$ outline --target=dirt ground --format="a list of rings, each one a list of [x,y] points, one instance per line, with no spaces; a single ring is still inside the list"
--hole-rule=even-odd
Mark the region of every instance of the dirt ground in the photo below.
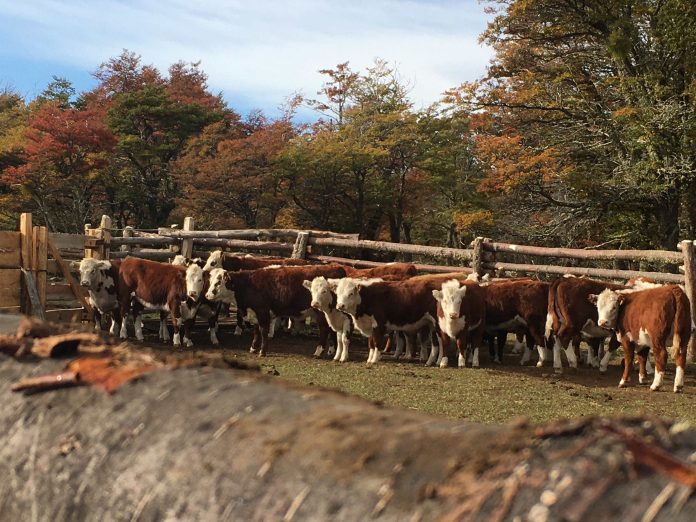
[[[350,362],[337,364],[325,355],[320,360],[313,357],[317,336],[307,330],[296,337],[284,331],[270,341],[269,353],[264,359],[247,352],[252,340],[249,330],[241,336],[234,336],[232,324],[222,324],[218,335],[227,357],[259,365],[264,373],[278,374],[278,378],[306,385],[330,388],[362,397],[377,403],[473,422],[500,423],[522,416],[533,422],[542,422],[593,415],[652,415],[696,422],[696,379],[691,368],[687,367],[684,392],[676,395],[671,391],[674,377],[674,360],[668,361],[665,384],[661,392],[651,392],[648,386],[638,384],[636,368],[631,386],[623,389],[617,387],[621,372],[621,352],[612,359],[607,374],[600,374],[597,369],[582,367],[575,371],[565,367],[562,375],[556,375],[551,367],[519,366],[519,355],[512,355],[508,345],[502,366],[489,363],[484,349],[480,369],[428,368],[418,361],[395,360],[386,353],[376,367],[366,368],[367,347],[364,339],[354,335],[351,341]],[[196,351],[217,352],[222,349],[211,347],[205,326],[201,324],[196,327],[193,337]],[[157,342],[157,322],[146,322],[146,345],[167,351],[174,349]],[[184,357],[190,350],[178,350]]]

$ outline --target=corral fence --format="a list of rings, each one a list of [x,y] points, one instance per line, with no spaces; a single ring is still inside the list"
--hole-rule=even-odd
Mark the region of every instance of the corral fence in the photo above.
[[[52,251],[63,252],[75,260],[75,255],[103,259],[123,258],[129,255],[160,261],[168,261],[178,254],[190,257],[206,257],[213,249],[308,259],[323,262],[339,262],[358,267],[372,267],[396,260],[413,262],[420,271],[440,273],[454,271],[475,272],[481,275],[488,273],[500,276],[532,273],[541,278],[566,274],[622,281],[643,276],[657,282],[682,284],[692,304],[692,319],[696,324],[696,244],[690,240],[681,241],[675,251],[657,250],[604,250],[539,247],[498,242],[485,238],[476,238],[467,249],[362,240],[357,235],[315,230],[277,229],[195,230],[193,218],[186,217],[181,228],[175,225],[154,230],[141,230],[131,227],[112,229],[110,217],[104,215],[98,227],[86,225],[84,235],[51,234],[49,239],[56,244]],[[84,292],[67,278],[58,287],[63,294],[71,293],[81,303]],[[43,269],[36,269],[37,279]],[[81,243],[83,249],[73,248]],[[57,294],[55,289],[47,294]],[[13,280],[20,280],[16,273]],[[692,346],[696,339],[692,334]]]

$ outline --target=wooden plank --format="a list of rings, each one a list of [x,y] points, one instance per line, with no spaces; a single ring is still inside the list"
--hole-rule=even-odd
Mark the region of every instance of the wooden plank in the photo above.
[[[21,269],[30,270],[32,266],[33,240],[32,213],[22,213],[20,216],[20,233],[21,255]],[[24,280],[20,275],[20,285],[22,285],[22,290],[20,300],[20,305],[23,313],[31,314],[31,304],[27,289],[24,284]]]
[[[492,270],[514,271],[518,272],[535,273],[557,274],[561,275],[565,274],[582,275],[617,280],[627,280],[632,278],[641,277],[649,278],[658,282],[663,282],[680,284],[684,284],[684,276],[680,274],[674,274],[654,272],[623,270],[603,269],[580,267],[564,267],[552,265],[541,265],[508,263],[500,262],[490,263],[488,262],[483,264],[484,268]]]
[[[305,259],[307,252],[307,247],[309,236],[309,232],[299,232],[296,241],[294,245],[291,257],[297,259]]]
[[[20,233],[16,231],[0,231],[0,268],[19,268],[21,265],[21,256]]]
[[[181,250],[181,255],[187,258],[191,258],[193,250],[193,242],[192,238],[182,239]],[[192,217],[185,217],[184,221],[183,230],[187,232],[194,231],[195,226],[194,221]]]
[[[692,325],[696,323],[696,246],[694,241],[687,240],[680,242],[680,247],[682,251],[684,262],[685,292],[690,302]],[[687,361],[693,362],[696,355],[696,331],[692,328],[690,339],[687,351]]]
[[[682,252],[672,251],[648,250],[596,250],[561,248],[541,247],[492,242],[486,242],[483,248],[490,252],[504,252],[518,254],[577,259],[610,260],[657,261],[669,263],[680,263],[683,258]]]
[[[211,238],[234,239],[246,239],[273,238],[295,240],[298,234],[302,230],[288,229],[255,229],[233,230],[201,231],[188,231],[177,229],[163,227],[158,229],[158,235],[182,239],[187,238]],[[304,230],[314,237],[321,238],[331,238],[357,240],[359,236],[358,234],[348,234],[317,230]]]
[[[311,236],[308,241],[310,245],[340,247],[343,248],[367,250],[425,255],[438,258],[452,259],[460,261],[470,261],[473,257],[473,250],[469,249],[459,249],[444,247],[437,247],[421,245],[394,243],[378,241],[362,240],[352,240],[329,238],[320,238]]]
[[[36,281],[36,285],[42,307],[45,309],[46,299],[47,269],[47,259],[48,255],[47,248],[48,234],[47,227],[42,226],[38,227],[34,227],[34,272]]]
[[[51,322],[70,323],[80,323],[82,319],[84,311],[83,308],[68,308],[66,309],[60,309],[46,310],[45,312],[46,320]]]
[[[382,266],[387,263],[380,262],[361,260],[331,256],[315,255],[309,255],[306,259],[328,263],[337,263],[355,267],[360,267],[369,268]],[[422,272],[435,273],[463,272],[470,273],[473,271],[470,267],[464,266],[432,265],[426,264],[414,264],[417,270]]]
[[[14,269],[0,269],[0,305],[3,307],[10,307],[21,306],[21,290],[22,286],[21,281],[21,272],[19,267]]]
[[[165,246],[178,244],[181,240],[169,237],[115,237],[111,239],[111,246],[119,246],[123,248],[135,245],[150,246],[167,245]],[[125,229],[123,233],[127,233]]]
[[[49,233],[49,238],[59,250],[80,250],[84,251],[84,243],[87,235],[81,234],[53,233]]]
[[[250,250],[271,251],[292,252],[293,248],[293,245],[288,243],[272,242],[253,241],[230,239],[204,238],[194,238],[193,241],[194,245],[212,247],[220,247],[237,248]]]
[[[36,286],[32,272],[21,267],[21,271],[24,277],[24,280],[31,304],[32,314],[36,317],[43,320],[45,317],[44,311]]]
[[[128,256],[163,262],[167,262],[173,259],[177,254],[168,250],[139,249],[128,252],[118,251],[111,252],[111,259],[122,259]]]
[[[71,298],[76,299],[69,284],[65,283],[52,283],[47,285],[46,290],[47,299],[66,298]]]
[[[99,250],[100,255],[100,259],[109,259],[111,247],[110,243],[112,238],[111,230],[112,224],[111,218],[107,215],[103,215],[101,219],[99,230],[99,237],[103,242],[103,246]]]
[[[85,291],[78,285],[73,277],[67,264],[63,260],[58,250],[50,240],[47,242],[49,251],[58,265],[63,275],[68,282],[75,296],[85,309],[92,313],[92,308],[86,298]]]

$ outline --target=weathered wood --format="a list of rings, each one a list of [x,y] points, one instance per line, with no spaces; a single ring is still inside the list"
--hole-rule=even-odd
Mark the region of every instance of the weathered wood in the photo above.
[[[694,241],[688,240],[684,240],[679,245],[683,254],[684,266],[685,292],[691,304],[691,314],[692,324],[696,324],[696,245]],[[696,356],[696,332],[692,329],[689,343],[687,351],[687,360],[693,363]]]
[[[45,311],[46,299],[47,271],[48,251],[47,243],[48,239],[48,232],[47,227],[41,226],[39,227],[34,227],[34,249],[33,268],[36,281],[36,286],[42,307]]]
[[[44,309],[42,305],[33,275],[31,271],[20,268],[23,275],[25,285],[31,305],[32,313],[34,316],[40,319],[45,319]]]
[[[47,299],[62,299],[60,298],[68,299],[70,298],[75,299],[72,289],[69,284],[57,283],[49,283],[46,288],[46,293]]]
[[[10,307],[21,306],[22,278],[20,268],[16,268],[12,269],[0,269],[0,305],[3,307]]]
[[[309,232],[301,232],[297,234],[297,238],[292,251],[291,257],[297,259],[305,259],[307,253],[307,249],[308,241],[310,235]]]
[[[334,256],[314,255],[308,255],[306,259],[328,263],[337,263],[355,267],[362,267],[369,268],[382,266],[387,263],[382,262],[359,260]],[[458,272],[471,273],[472,269],[469,267],[456,266],[438,265],[421,264],[413,263],[418,271],[430,273],[443,273]]]
[[[116,246],[120,245],[120,250],[123,252],[130,252],[131,248],[130,244],[125,241],[133,239],[134,233],[133,227],[127,225],[122,232],[122,238],[112,238],[112,246]]]
[[[84,308],[67,308],[65,309],[60,309],[46,310],[45,312],[46,320],[55,323],[80,323],[84,312]]]
[[[111,230],[112,222],[111,218],[107,215],[103,215],[101,219],[98,236],[103,242],[102,246],[99,250],[101,260],[102,259],[109,259],[111,247],[110,244],[112,236]]]
[[[622,280],[639,277],[647,277],[659,282],[673,283],[680,284],[684,283],[684,276],[679,274],[625,270],[603,269],[580,267],[565,267],[550,265],[540,265],[508,263],[501,262],[491,263],[486,262],[482,265],[487,269],[499,271],[500,270],[533,273],[564,274],[582,275],[609,279]]]
[[[76,250],[74,251],[84,250],[85,234],[77,234],[57,233],[49,232],[49,238],[59,250]]]
[[[0,269],[5,268],[19,268],[21,265],[21,254],[20,233],[16,231],[0,231]]]
[[[49,251],[58,265],[64,277],[68,282],[73,292],[73,293],[84,309],[91,313],[93,312],[92,307],[87,300],[85,291],[76,282],[72,275],[69,267],[62,258],[59,251],[49,239],[47,243]]]
[[[564,258],[602,260],[611,260],[656,261],[668,263],[680,263],[682,260],[682,253],[675,251],[645,250],[596,250],[561,248],[541,247],[492,242],[486,242],[483,249],[492,252],[504,252],[516,254],[522,254]]]
[[[33,247],[33,236],[32,213],[22,213],[20,216],[20,233],[21,255],[21,268],[28,270],[32,269]],[[25,279],[21,278],[20,283],[22,289],[20,301],[20,306],[23,312],[29,314],[31,313],[31,304],[25,283]]]
[[[473,240],[472,246],[473,248],[471,264],[472,271],[482,277],[484,274],[483,262],[484,262],[483,256],[484,250],[484,241],[485,241],[483,237],[478,237]]]
[[[127,237],[115,237],[111,239],[111,243],[112,247],[121,247],[121,251],[127,251],[126,249],[131,247],[134,245],[153,246],[164,245],[177,245],[181,240],[170,237],[135,237],[129,236]],[[126,233],[125,229],[123,233]]]
[[[193,241],[194,245],[212,247],[223,247],[265,251],[279,251],[292,252],[293,248],[293,245],[288,243],[272,242],[252,241],[232,239],[204,238],[194,238]]]
[[[116,251],[111,253],[111,259],[122,259],[129,256],[156,261],[167,262],[173,259],[177,254],[168,250],[137,249],[136,249],[129,252]]]
[[[14,392],[23,391],[27,393],[34,393],[66,387],[74,386],[79,383],[78,375],[74,372],[69,371],[49,374],[33,377],[28,377],[12,384],[10,389]]]
[[[192,238],[187,238],[182,240],[181,245],[181,255],[187,258],[191,258],[193,250],[193,243]],[[188,232],[194,231],[195,226],[194,221],[192,217],[185,217],[183,227],[183,231]]]
[[[353,240],[313,237],[312,235],[307,242],[311,245],[337,247],[353,249],[370,250],[381,252],[390,252],[416,254],[434,257],[452,259],[460,261],[471,261],[474,252],[470,249],[460,249],[409,244],[394,243],[378,241],[364,240]]]
[[[294,240],[302,230],[286,229],[255,229],[233,230],[201,231],[187,231],[163,227],[158,229],[158,235],[182,239],[187,238],[207,238],[240,239],[279,238]],[[304,232],[310,233],[312,237],[323,238],[333,238],[358,240],[359,234],[347,234],[316,230],[305,230]]]

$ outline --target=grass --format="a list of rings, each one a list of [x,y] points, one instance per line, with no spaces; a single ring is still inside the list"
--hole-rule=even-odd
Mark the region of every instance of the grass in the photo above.
[[[630,387],[622,389],[617,388],[621,372],[619,356],[615,357],[606,374],[600,374],[597,369],[581,368],[576,371],[565,370],[563,375],[554,374],[552,368],[519,367],[519,356],[508,354],[503,365],[492,367],[483,359],[481,369],[427,368],[417,362],[400,362],[385,356],[376,367],[365,367],[366,351],[361,339],[354,339],[351,348],[351,362],[337,363],[327,359],[316,359],[311,356],[316,338],[308,336],[293,338],[286,335],[272,340],[269,355],[262,359],[245,351],[250,343],[247,336],[230,341],[231,334],[222,334],[234,347],[227,352],[239,360],[261,365],[263,371],[278,370],[279,378],[305,385],[332,388],[390,406],[475,422],[499,423],[523,416],[534,422],[545,422],[562,418],[572,418],[591,415],[627,415],[646,414],[680,419],[696,423],[696,382],[688,367],[684,392],[676,395],[671,391],[674,377],[674,362],[669,360],[663,391],[651,392],[648,386],[637,384],[637,369]]]

